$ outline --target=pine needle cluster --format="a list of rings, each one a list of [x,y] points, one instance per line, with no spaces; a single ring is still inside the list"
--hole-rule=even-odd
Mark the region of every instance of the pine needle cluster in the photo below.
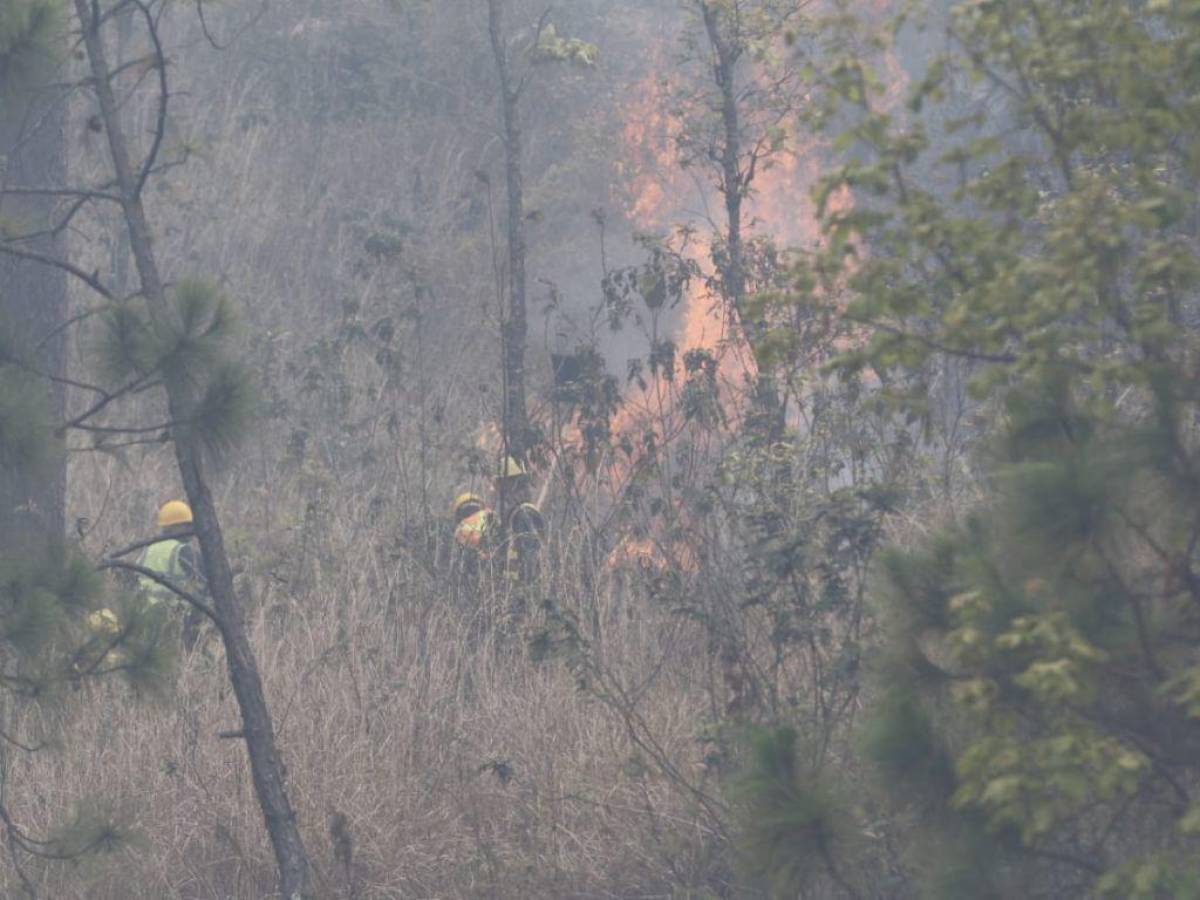
[[[152,316],[143,297],[112,303],[104,312],[102,329],[93,349],[97,366],[114,384],[143,385],[157,379],[177,379],[191,385],[196,396],[183,421],[170,423],[179,433],[197,434],[208,449],[218,456],[234,446],[254,415],[256,400],[252,379],[235,354],[239,333],[238,320],[231,300],[206,282],[186,279],[175,286],[170,298],[175,307],[171,316]]]

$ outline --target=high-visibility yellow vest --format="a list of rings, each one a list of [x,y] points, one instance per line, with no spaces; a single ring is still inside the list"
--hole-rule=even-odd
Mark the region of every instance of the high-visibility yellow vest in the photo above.
[[[180,552],[184,546],[184,542],[174,539],[164,539],[146,547],[141,554],[139,565],[156,573],[187,591],[192,587],[189,577],[180,563]],[[151,604],[155,605],[166,600],[179,600],[178,596],[167,588],[142,574],[138,580],[139,590]]]
[[[484,509],[466,518],[455,528],[455,539],[461,546],[474,550],[484,558],[488,558],[494,547],[497,523],[495,513],[489,509]]]

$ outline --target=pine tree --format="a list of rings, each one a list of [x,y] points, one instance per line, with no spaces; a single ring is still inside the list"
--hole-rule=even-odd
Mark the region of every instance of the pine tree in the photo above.
[[[69,860],[119,847],[127,838],[125,826],[99,814],[62,812],[62,828],[53,834],[30,835],[15,818],[9,805],[22,786],[6,784],[11,767],[10,754],[49,752],[60,737],[46,730],[29,731],[28,708],[61,704],[65,688],[120,673],[139,691],[160,691],[171,659],[157,640],[158,629],[133,599],[114,595],[95,565],[67,543],[63,531],[65,489],[64,420],[65,271],[47,262],[62,258],[62,243],[55,215],[65,188],[64,100],[47,87],[55,76],[65,21],[57,4],[43,0],[19,0],[0,9],[0,137],[7,152],[0,225],[0,659],[0,817],[11,860],[29,897],[37,896],[28,869],[31,860]]]
[[[116,194],[123,215],[139,284],[138,303],[125,303],[91,279],[111,303],[108,313],[115,360],[124,366],[125,385],[116,395],[130,391],[129,385],[161,384],[168,418],[161,428],[170,437],[180,478],[193,513],[211,605],[176,591],[211,620],[222,638],[230,682],[239,705],[252,780],[276,858],[281,892],[288,899],[312,897],[311,867],[288,792],[286,776],[253,649],[249,641],[219,518],[206,473],[214,452],[225,450],[238,425],[245,422],[251,409],[247,376],[226,352],[231,307],[216,292],[195,281],[168,288],[161,273],[143,197],[145,188],[161,161],[169,101],[168,62],[163,52],[157,17],[143,4],[136,5],[154,53],[147,64],[156,75],[158,116],[155,131],[144,154],[136,158],[122,118],[115,74],[108,62],[104,28],[112,10],[84,0],[73,3],[99,120],[105,134]],[[161,429],[143,427],[123,430],[132,433]]]
[[[829,298],[849,294],[848,315],[871,339],[842,360],[848,377],[869,369],[891,387],[916,386],[909,408],[919,409],[924,376],[939,357],[967,360],[979,416],[991,413],[991,433],[976,461],[984,498],[966,515],[914,549],[893,550],[879,567],[881,634],[873,717],[864,742],[896,801],[893,813],[920,896],[1194,896],[1198,889],[1200,678],[1194,651],[1200,638],[1200,436],[1196,424],[1200,255],[1196,251],[1200,116],[1195,48],[1200,44],[1200,4],[1081,0],[1056,6],[991,0],[954,5],[945,22],[952,44],[915,82],[907,121],[878,103],[884,92],[862,57],[843,51],[827,74],[832,106],[852,127],[842,143],[847,161],[828,179],[821,199],[849,187],[856,203],[826,215],[827,253],[812,257],[799,275]],[[958,94],[965,84],[992,88],[983,105]],[[952,100],[968,115],[946,118],[938,107]]]
[[[5,328],[1,377],[13,386],[0,402],[0,456],[17,484],[66,439],[70,450],[120,453],[129,446],[170,439],[195,521],[211,605],[179,588],[175,593],[214,622],[224,642],[231,683],[243,713],[243,729],[254,783],[279,863],[281,887],[287,897],[311,896],[309,866],[287,793],[282,766],[253,653],[246,636],[220,528],[204,472],[209,460],[229,447],[251,409],[247,377],[228,353],[234,319],[229,301],[201,282],[184,280],[168,288],[159,272],[141,195],[161,164],[170,92],[156,17],[145,4],[132,4],[155,52],[146,58],[146,72],[157,76],[157,126],[146,147],[130,147],[118,103],[119,76],[108,67],[103,29],[119,19],[118,10],[82,0],[73,7],[91,77],[84,82],[97,100],[96,126],[106,137],[114,175],[105,185],[4,186],[0,196],[51,196],[71,200],[53,230],[63,232],[82,209],[101,202],[119,207],[140,283],[134,297],[117,296],[99,274],[82,271],[54,245],[35,253],[19,235],[5,234],[1,254],[37,264],[53,276],[65,272],[90,290],[91,315],[103,329],[95,371],[68,383],[90,397],[84,411],[64,422],[38,401],[46,380],[56,383],[22,352],[30,340],[13,327]],[[56,655],[43,651],[70,647],[55,628],[95,606],[97,581],[78,577],[89,566],[56,549],[44,567],[15,566],[4,585],[11,602],[11,645],[27,656],[13,656],[5,685],[36,699],[66,674],[75,680],[122,670],[137,683],[163,684],[166,660],[161,642],[162,616],[136,602],[116,604],[116,609],[93,609],[87,620],[84,645]],[[65,10],[43,0],[24,0],[0,11],[8,38],[6,63],[12,66],[66,44]],[[32,852],[49,847],[54,858],[111,845],[111,839],[88,841],[77,826],[61,846],[35,843],[4,816],[11,845]],[[165,388],[166,421],[128,421],[129,398],[159,386]],[[140,569],[117,555],[102,561],[102,569]]]

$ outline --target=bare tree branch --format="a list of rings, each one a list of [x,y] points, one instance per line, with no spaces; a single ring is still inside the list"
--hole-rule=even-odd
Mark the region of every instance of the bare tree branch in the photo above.
[[[158,30],[158,22],[152,14],[149,5],[141,0],[131,0],[141,12],[146,23],[147,32],[154,49],[155,66],[159,75],[159,93],[157,115],[151,148],[144,160],[134,190],[134,197],[140,197],[154,167],[165,136],[169,93],[166,70],[167,63]]]
[[[223,44],[217,41],[210,31],[204,11],[204,0],[194,0],[198,17],[205,38],[214,49],[224,51],[238,41],[242,36],[256,25],[269,10],[269,0],[263,0],[258,10],[248,21],[235,31],[234,35]]]
[[[77,189],[61,189],[17,186],[0,188],[0,195],[27,196],[49,196],[81,198],[92,200],[103,200],[119,204],[121,202],[118,196],[97,190]]]
[[[148,579],[165,588],[210,619],[224,637],[225,627],[215,611],[194,595],[158,572],[137,564],[109,558],[96,567],[101,570],[110,570],[114,569],[130,571]]]
[[[141,540],[125,547],[107,554],[106,559],[110,560],[114,560],[127,555],[135,551],[162,541],[164,539],[160,536],[153,537]],[[172,537],[178,540],[182,540],[194,537],[194,531],[182,531]]]
[[[140,375],[134,380],[110,393],[101,390],[103,396],[90,408],[61,426],[58,431],[60,435],[71,429],[83,430],[104,433],[126,433],[130,434],[160,431],[169,426],[161,426],[154,428],[128,429],[122,428],[102,428],[98,426],[87,426],[86,421],[120,398],[138,392],[155,373],[150,372]]]
[[[21,249],[4,242],[0,242],[0,253],[22,259],[41,263],[61,270],[66,272],[85,284],[97,293],[109,300],[115,300],[114,295],[98,280],[98,274],[89,274],[71,263],[38,252]]]

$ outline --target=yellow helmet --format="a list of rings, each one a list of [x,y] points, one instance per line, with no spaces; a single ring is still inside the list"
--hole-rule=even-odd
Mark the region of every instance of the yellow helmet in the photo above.
[[[519,478],[528,474],[525,468],[514,456],[507,456],[498,468],[498,477],[502,479],[511,478]]]
[[[484,502],[482,498],[471,492],[465,492],[458,495],[453,502],[451,512],[456,521],[472,513],[465,511],[467,507],[472,506],[482,509],[484,506]]]
[[[182,524],[189,524],[193,522],[193,516],[192,511],[188,504],[179,500],[173,500],[164,504],[158,512],[157,523],[159,527],[165,527]]]

